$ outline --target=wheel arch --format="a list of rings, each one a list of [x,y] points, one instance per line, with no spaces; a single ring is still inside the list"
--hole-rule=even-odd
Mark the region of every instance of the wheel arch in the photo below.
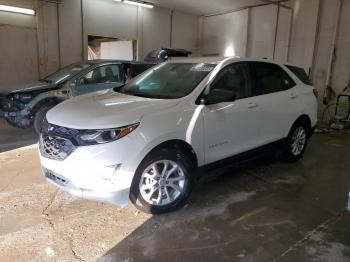
[[[301,121],[307,124],[309,130],[308,130],[309,132],[309,136],[312,129],[311,118],[306,114],[304,114],[300,116],[294,121],[293,125],[292,125],[290,130],[292,129],[295,124]]]
[[[31,114],[34,115],[41,107],[46,106],[54,106],[61,102],[57,97],[47,97],[37,102],[33,107],[31,111]]]
[[[195,151],[192,147],[191,145],[184,141],[179,139],[171,139],[173,140],[168,140],[161,143],[154,147],[146,154],[145,158],[150,154],[156,151],[164,149],[176,149],[180,150],[190,157],[191,161],[194,163],[194,167],[197,168],[198,166],[198,159],[197,155]]]

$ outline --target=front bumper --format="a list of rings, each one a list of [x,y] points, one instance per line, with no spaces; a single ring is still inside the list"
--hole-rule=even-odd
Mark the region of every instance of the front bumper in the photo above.
[[[63,190],[75,196],[87,199],[98,201],[111,203],[119,206],[123,206],[127,205],[129,198],[129,194],[132,180],[138,164],[133,159],[132,149],[138,146],[128,136],[122,139],[114,142],[104,144],[89,146],[81,146],[76,148],[68,157],[63,160],[58,160],[47,158],[39,151],[43,174],[48,181]]]
[[[100,191],[100,192],[89,189],[80,188],[76,186],[70,181],[66,178],[59,175],[43,167],[43,174],[47,181],[52,184],[69,193],[74,196],[85,199],[115,204],[119,206],[124,206],[128,203],[129,189],[123,189],[115,191],[107,192]]]

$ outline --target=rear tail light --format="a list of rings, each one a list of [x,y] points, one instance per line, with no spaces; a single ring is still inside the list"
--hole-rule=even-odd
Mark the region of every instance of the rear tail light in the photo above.
[[[318,98],[319,94],[318,90],[315,88],[313,88],[313,92],[316,98]]]

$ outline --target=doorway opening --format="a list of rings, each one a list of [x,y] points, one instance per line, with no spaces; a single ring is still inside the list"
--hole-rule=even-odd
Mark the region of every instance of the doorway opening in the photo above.
[[[88,35],[88,60],[103,59],[127,60],[136,60],[137,52],[136,48],[137,48],[137,40],[122,40],[122,39],[106,37]]]

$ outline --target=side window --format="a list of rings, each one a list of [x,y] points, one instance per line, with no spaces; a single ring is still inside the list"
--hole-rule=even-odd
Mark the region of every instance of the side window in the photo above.
[[[219,72],[210,88],[213,89],[218,89],[228,91],[228,94],[234,94],[237,99],[244,98],[249,96],[250,86],[250,79],[249,66],[245,63],[235,63],[227,66]]]
[[[303,68],[298,67],[294,66],[286,65],[286,67],[294,73],[304,84],[308,85],[312,85],[312,83],[308,76]]]
[[[107,65],[105,66],[97,67],[89,72],[84,76],[80,79],[78,84],[81,85],[95,84],[102,83],[119,82],[123,82],[123,78],[124,80],[123,74],[122,65]]]
[[[262,62],[256,62],[252,63],[254,68],[255,76],[255,83],[254,87],[252,91],[253,95],[261,95],[276,92],[284,91],[294,86],[295,84],[294,82],[283,69],[279,66],[275,64],[266,63]]]

